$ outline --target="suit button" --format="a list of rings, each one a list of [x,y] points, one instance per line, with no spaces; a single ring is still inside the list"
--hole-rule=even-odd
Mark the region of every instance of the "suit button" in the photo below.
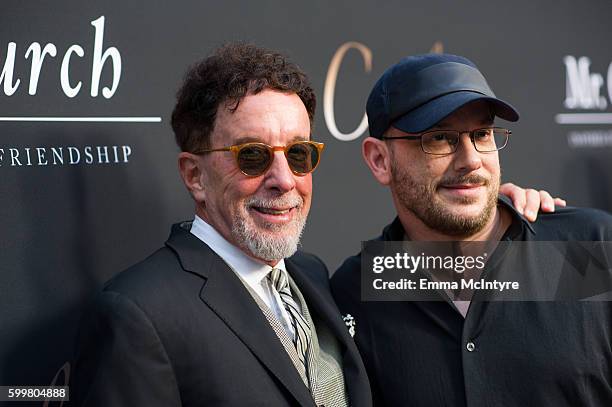
[[[476,348],[474,343],[470,341],[470,342],[467,343],[466,347],[468,351],[469,352],[473,352],[475,349]]]

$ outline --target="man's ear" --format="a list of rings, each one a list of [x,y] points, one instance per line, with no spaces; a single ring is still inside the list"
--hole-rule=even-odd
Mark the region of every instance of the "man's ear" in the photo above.
[[[184,184],[196,202],[200,202],[204,201],[204,184],[202,166],[201,162],[199,159],[200,157],[194,154],[186,152],[181,152],[178,156],[178,162],[179,172]]]
[[[392,179],[391,168],[391,153],[386,143],[382,140],[372,137],[368,137],[362,141],[362,154],[365,161],[377,181],[383,185],[389,185]]]

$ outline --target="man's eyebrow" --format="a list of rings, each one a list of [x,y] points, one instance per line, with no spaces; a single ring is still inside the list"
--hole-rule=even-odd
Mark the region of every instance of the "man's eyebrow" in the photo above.
[[[242,144],[254,142],[260,142],[262,141],[253,136],[243,136],[241,137],[240,137],[234,141],[234,144]]]
[[[295,136],[290,140],[290,142],[303,141],[308,141],[311,139],[311,135],[310,134],[305,136],[301,135]]]
[[[260,138],[253,136],[242,136],[235,140],[234,143],[235,145],[256,142],[263,142]],[[310,140],[310,135],[305,136],[297,135],[298,136],[294,136],[291,140],[289,140],[288,144],[293,142],[300,141],[306,141]]]
[[[484,125],[489,125],[494,124],[495,118],[495,117],[493,114],[492,116],[485,118],[481,121],[481,124]]]

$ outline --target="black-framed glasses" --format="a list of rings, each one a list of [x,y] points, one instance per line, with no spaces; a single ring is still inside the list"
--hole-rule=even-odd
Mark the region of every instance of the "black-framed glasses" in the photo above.
[[[477,151],[485,153],[497,151],[506,147],[511,131],[507,129],[498,127],[489,127],[477,129],[470,131],[446,130],[437,130],[427,131],[417,135],[393,137],[383,136],[382,140],[420,140],[422,149],[425,153],[435,155],[447,155],[456,152],[458,147],[461,134],[468,133],[472,143]]]
[[[319,163],[321,154],[324,148],[324,143],[309,141],[297,141],[284,146],[271,146],[264,143],[256,142],[252,142],[215,149],[206,149],[193,152],[193,154],[202,154],[212,152],[227,151],[231,151],[234,156],[238,167],[243,174],[253,177],[262,175],[269,169],[274,159],[274,151],[283,151],[288,163],[289,167],[294,174],[298,176],[304,176],[315,170]]]

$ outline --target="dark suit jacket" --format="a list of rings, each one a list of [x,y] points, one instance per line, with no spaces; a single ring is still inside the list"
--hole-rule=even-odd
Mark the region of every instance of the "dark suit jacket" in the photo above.
[[[71,399],[73,405],[102,406],[239,406],[314,406],[312,398],[267,320],[237,276],[218,255],[188,231],[189,224],[175,224],[165,246],[143,261],[118,275],[107,283],[82,321],[77,343],[77,352],[71,383]],[[352,406],[371,406],[371,398],[368,381],[361,359],[330,294],[327,269],[316,256],[299,252],[286,261],[286,267],[303,294],[313,317],[327,324],[340,344],[348,397]]]

